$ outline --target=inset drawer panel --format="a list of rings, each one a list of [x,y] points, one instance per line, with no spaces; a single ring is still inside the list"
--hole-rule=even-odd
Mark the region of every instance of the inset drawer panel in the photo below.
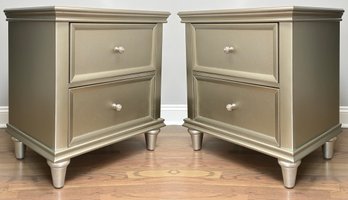
[[[278,83],[278,27],[277,23],[251,23],[249,24],[194,24],[194,45],[195,63],[194,70],[233,76],[247,80],[256,80],[267,83]]]
[[[152,82],[153,78],[148,78],[146,79],[123,82],[116,82],[73,89],[70,90],[70,138],[73,140],[84,135],[101,133],[103,130],[110,128],[115,129],[119,129],[118,125],[127,128],[134,126],[131,121],[148,118],[149,120],[151,117],[151,105],[153,101],[151,97],[153,83]]]
[[[211,124],[226,130],[231,130],[242,135],[248,135],[249,138],[255,138],[267,140],[275,144],[278,140],[278,89],[271,88],[233,82],[228,82],[213,80],[202,78],[197,78],[195,86],[197,98],[196,107],[196,120],[204,119],[204,123]]]
[[[145,71],[154,70],[153,61],[154,53],[153,42],[156,24],[100,24],[78,23],[72,23],[71,28],[71,58],[70,62],[71,68],[70,81],[71,83],[102,78],[132,73],[137,73]]]

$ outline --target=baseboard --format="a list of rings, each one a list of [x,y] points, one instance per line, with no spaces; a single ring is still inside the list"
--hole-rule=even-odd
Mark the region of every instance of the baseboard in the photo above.
[[[342,124],[342,128],[348,128],[348,106],[341,106],[340,109],[340,120]]]
[[[163,104],[165,105],[161,105],[161,117],[165,119],[165,124],[168,125],[182,125],[183,123],[183,119],[187,117],[187,108],[186,104]]]
[[[183,123],[183,119],[187,117],[187,108],[185,104],[165,104],[161,106],[161,117],[165,119],[165,124],[168,125],[182,125]],[[0,128],[6,128],[6,125],[8,121],[8,108],[7,106],[4,106],[0,107]]]
[[[161,106],[161,117],[165,119],[165,124],[168,125],[182,125],[183,123],[183,119],[187,117],[187,108],[185,104],[165,104]],[[0,106],[0,128],[5,128],[8,121],[8,107],[6,106]],[[340,119],[342,124],[342,128],[348,128],[348,106],[341,106],[340,109]]]
[[[6,106],[0,106],[0,128],[6,128],[6,125],[8,121],[8,107]]]

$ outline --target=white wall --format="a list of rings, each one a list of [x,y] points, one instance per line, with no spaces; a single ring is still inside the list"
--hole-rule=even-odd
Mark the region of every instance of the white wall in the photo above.
[[[186,104],[186,87],[185,52],[184,25],[180,23],[180,18],[175,14],[180,11],[191,10],[224,9],[259,7],[287,6],[291,5],[325,7],[342,8],[348,11],[348,0],[295,0],[291,1],[287,0],[220,0],[216,1],[212,0],[91,0],[87,1],[83,0],[32,0],[28,1],[18,0],[0,0],[0,10],[13,7],[17,7],[49,5],[77,6],[123,9],[158,10],[168,11],[172,13],[167,23],[164,27],[163,42],[163,65],[162,98],[162,104],[170,105],[163,107],[173,111],[176,107],[172,105],[181,105],[177,108],[183,112],[182,105]],[[0,109],[5,110],[8,103],[8,76],[7,28],[7,24],[5,20],[5,16],[2,12],[0,15]],[[341,24],[341,101],[341,105],[348,105],[348,78],[346,78],[348,73],[348,56],[343,56],[348,54],[348,19],[345,20],[346,13]]]

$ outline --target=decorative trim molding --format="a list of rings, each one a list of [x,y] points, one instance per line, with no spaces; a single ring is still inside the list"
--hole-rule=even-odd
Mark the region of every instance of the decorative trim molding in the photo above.
[[[305,21],[341,21],[341,18],[344,11],[341,9],[333,9],[310,7],[306,7],[290,6],[291,7],[256,8],[240,9],[218,10],[191,11],[184,11],[178,13],[183,23],[216,23],[239,22],[264,22]]]
[[[8,106],[0,106],[0,128],[6,128],[6,124],[8,121]]]
[[[341,106],[340,109],[340,120],[342,124],[342,128],[348,128],[348,106]]]
[[[112,9],[105,9],[86,8],[78,7],[50,6],[45,7],[32,7],[22,8],[4,9],[8,21],[22,20],[39,21],[58,21],[81,22],[118,22],[141,23],[167,23],[167,18],[170,14],[169,12],[157,11],[126,10]]]
[[[186,104],[163,104],[165,105],[161,105],[161,117],[165,119],[165,124],[168,125],[182,125],[183,123],[183,119],[187,118],[187,108]],[[0,128],[6,128],[6,124],[8,121],[8,107],[6,106],[0,106]],[[342,128],[348,128],[348,106],[341,106],[340,109],[340,120],[342,124]]]
[[[181,125],[184,123],[183,119],[186,118],[187,118],[187,108],[186,104],[163,104],[165,105],[161,105],[161,118],[164,118],[165,120],[165,124],[168,125]]]

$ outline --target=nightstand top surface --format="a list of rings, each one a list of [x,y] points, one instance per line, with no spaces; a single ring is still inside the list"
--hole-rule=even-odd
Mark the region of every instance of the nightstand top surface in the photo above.
[[[178,13],[182,20],[182,22],[200,23],[211,22],[246,22],[251,21],[255,22],[260,21],[260,22],[289,21],[314,21],[318,20],[323,21],[340,21],[344,11],[343,9],[329,8],[314,7],[292,6],[283,6],[285,7],[253,8],[244,8],[234,9],[214,10],[190,11],[183,11]]]
[[[76,22],[80,21],[99,22],[123,22],[146,23],[157,23],[161,22],[164,23],[170,14],[169,12],[161,11],[134,10],[100,8],[71,7],[61,6],[41,6],[39,7],[34,7],[12,8],[4,10],[8,21],[20,20],[41,21],[67,21]]]

